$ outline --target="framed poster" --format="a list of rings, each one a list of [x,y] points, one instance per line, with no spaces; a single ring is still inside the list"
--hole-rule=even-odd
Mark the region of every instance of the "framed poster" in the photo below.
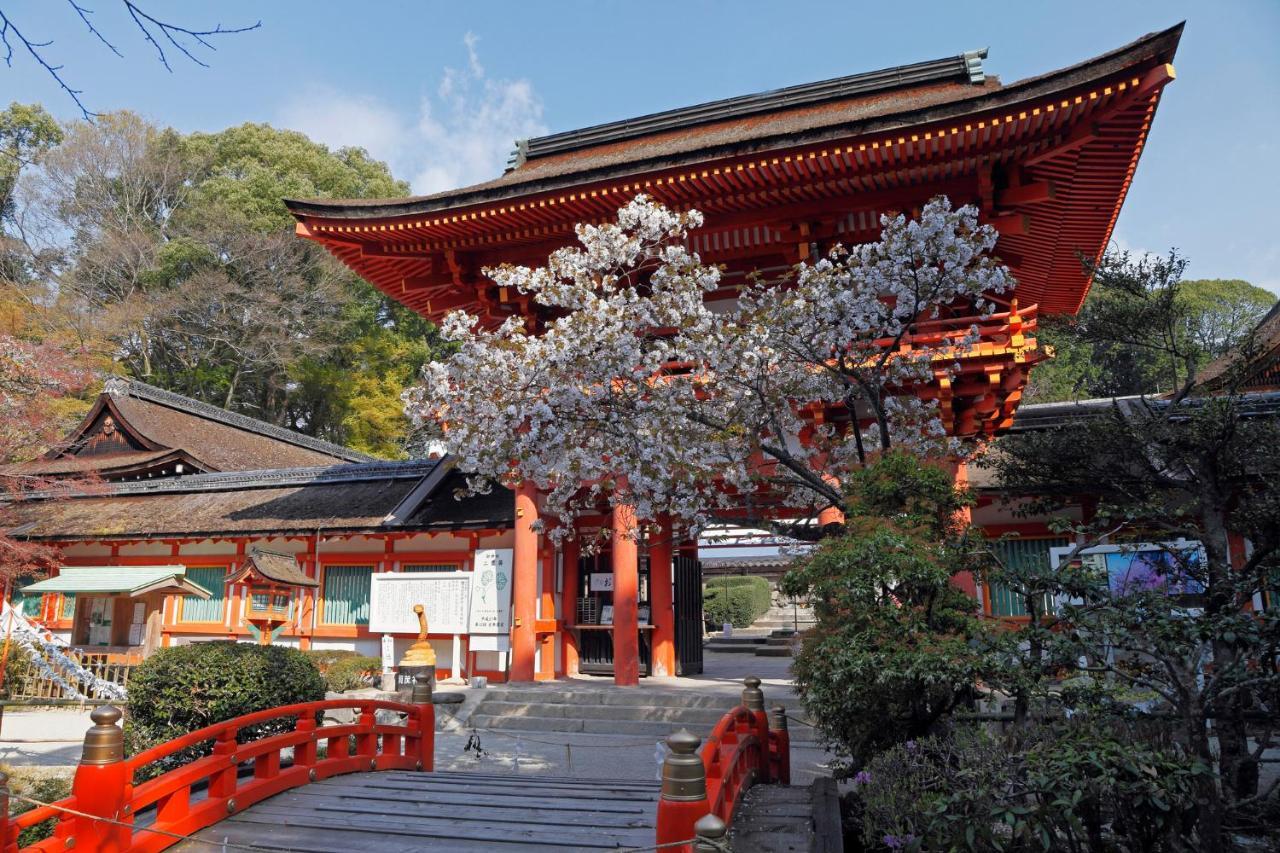
[[[612,592],[614,589],[614,578],[612,573],[590,573],[590,592],[594,593],[605,592]]]
[[[606,605],[601,608],[600,625],[613,625],[613,614],[614,610],[612,605]]]
[[[1204,594],[1204,586],[1197,574],[1204,563],[1204,548],[1199,541],[1180,539],[1170,542],[1106,545],[1080,549],[1074,556],[1082,566],[1095,572],[1100,581],[1104,578],[1112,594],[1123,595],[1159,589],[1176,596]],[[1050,548],[1050,563],[1055,570],[1076,551],[1075,545]]]
[[[511,606],[513,553],[512,549],[479,549],[475,552],[473,578],[470,594],[470,612],[468,633],[509,635],[511,621]]]

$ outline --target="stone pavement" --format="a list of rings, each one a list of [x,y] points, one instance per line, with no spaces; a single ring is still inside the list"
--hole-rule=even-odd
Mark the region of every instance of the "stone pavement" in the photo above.
[[[595,778],[655,779],[657,773],[658,737],[628,735],[625,721],[619,720],[616,734],[586,734],[579,732],[554,732],[478,731],[479,751],[465,749],[471,737],[465,720],[484,697],[506,688],[497,685],[482,690],[445,685],[441,690],[466,694],[462,706],[440,706],[437,739],[437,768],[497,773],[576,775]],[[769,707],[781,700],[792,714],[803,716],[791,685],[790,659],[707,653],[703,674],[694,677],[643,679],[639,688],[614,688],[610,678],[581,677],[536,685],[537,691],[570,691],[588,686],[594,689],[652,692],[656,694],[696,691],[704,695],[722,697],[725,711],[732,707],[742,689],[742,679],[749,674],[759,676]],[[81,709],[20,710],[6,709],[0,724],[0,762],[18,766],[72,767],[78,763],[84,733],[91,725],[88,706]],[[793,747],[793,777],[796,784],[806,784],[815,776],[824,774],[828,756],[813,744],[796,743]]]
[[[0,721],[0,763],[16,766],[70,767],[78,763],[85,731],[93,725],[88,716],[94,706],[88,705],[83,708],[65,708],[34,710],[17,710],[6,708]]]

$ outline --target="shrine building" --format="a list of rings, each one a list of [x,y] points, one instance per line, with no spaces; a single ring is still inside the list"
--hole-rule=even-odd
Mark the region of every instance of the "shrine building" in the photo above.
[[[989,318],[955,317],[916,330],[917,336],[961,335],[975,322],[983,334],[952,381],[943,374],[913,392],[938,400],[948,431],[959,438],[985,439],[1012,427],[1030,369],[1045,356],[1033,337],[1040,314],[1077,312],[1091,284],[1079,260],[1104,253],[1145,144],[1183,28],[1178,26],[1070,67],[1007,84],[984,71],[985,50],[683,108],[518,142],[507,172],[489,182],[428,196],[378,200],[287,200],[300,236],[317,242],[386,294],[433,321],[461,307],[494,324],[519,313],[534,330],[547,318],[526,296],[495,286],[480,270],[505,262],[538,266],[550,252],[573,242],[575,224],[612,221],[620,207],[641,192],[675,209],[698,208],[706,217],[689,242],[705,261],[725,266],[724,288],[707,299],[729,301],[751,272],[781,273],[833,246],[877,239],[882,213],[915,213],[934,195],[975,206],[1000,235],[995,252],[1019,280],[1015,291],[994,299],[1002,308]],[[593,671],[632,685],[642,676],[696,672],[701,662],[700,579],[696,543],[639,543],[619,534],[627,521],[602,513],[579,520],[583,535],[613,532],[611,547],[584,559],[571,539],[559,551],[536,529],[540,496],[530,486],[457,501],[451,459],[386,464],[133,383],[110,386],[69,447],[90,463],[46,459],[47,471],[91,463],[108,482],[105,493],[16,503],[17,534],[62,545],[67,569],[91,567],[111,577],[110,590],[82,591],[51,578],[34,610],[80,645],[110,610],[110,643],[126,650],[213,638],[271,639],[310,648],[342,646],[376,654],[382,635],[369,629],[371,577],[384,572],[472,571],[482,555],[510,552],[510,618],[501,636],[430,634],[439,669],[526,682]],[[253,625],[254,589],[273,570],[285,578],[285,621]],[[129,410],[136,400],[165,409],[173,430],[160,440]],[[124,570],[145,568],[159,588],[131,598]],[[216,435],[178,426],[185,417],[240,431]],[[263,553],[292,555],[298,572],[267,555],[265,573],[245,564]],[[1046,528],[1026,532],[1027,548],[1048,548],[1052,540]],[[208,581],[206,599],[171,584]],[[412,632],[395,631],[397,653],[413,641]],[[112,603],[85,607],[84,595],[110,598]],[[968,585],[992,609],[991,591]],[[990,515],[977,521],[997,527],[1006,520]],[[272,452],[249,453],[266,438]]]
[[[1179,25],[1077,65],[1007,84],[984,72],[986,50],[667,111],[518,142],[506,173],[490,182],[427,196],[380,200],[289,200],[300,237],[316,241],[385,293],[433,321],[460,307],[493,325],[519,313],[535,331],[546,318],[528,296],[498,287],[480,271],[503,262],[538,266],[554,250],[575,241],[574,225],[611,221],[621,206],[641,192],[672,208],[702,210],[706,223],[690,236],[691,247],[707,262],[725,266],[724,286],[707,300],[729,300],[752,272],[781,272],[824,253],[832,245],[876,239],[881,213],[918,211],[930,198],[944,194],[956,205],[973,203],[1000,235],[994,254],[1010,267],[1019,284],[992,318],[956,318],[916,332],[923,337],[979,325],[983,342],[961,360],[960,376],[915,391],[938,400],[949,433],[964,438],[990,437],[1011,426],[1030,368],[1042,356],[1032,335],[1039,313],[1076,313],[1091,283],[1079,258],[1101,258],[1134,175],[1164,88],[1175,78],[1172,62],[1183,28]],[[619,520],[583,518],[585,529],[614,526],[610,555],[613,660],[618,683],[634,683],[646,631],[656,672],[673,671],[670,548],[648,547],[646,578],[637,549],[618,534]],[[535,589],[542,538],[528,526],[538,517],[538,495],[527,485],[517,490],[514,538],[516,592],[511,665],[514,679],[532,679],[535,652],[548,638],[537,629]]]

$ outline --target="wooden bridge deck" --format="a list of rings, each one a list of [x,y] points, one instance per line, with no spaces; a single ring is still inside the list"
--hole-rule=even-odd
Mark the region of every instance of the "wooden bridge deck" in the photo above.
[[[659,783],[539,776],[444,772],[426,773],[387,771],[339,776],[281,793],[199,832],[195,840],[170,848],[185,853],[221,853],[223,842],[298,853],[407,853],[411,851],[578,851],[653,846]]]

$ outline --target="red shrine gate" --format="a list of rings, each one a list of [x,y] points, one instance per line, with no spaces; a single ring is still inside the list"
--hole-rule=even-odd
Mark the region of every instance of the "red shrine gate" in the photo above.
[[[995,254],[1011,268],[1020,284],[995,317],[955,319],[918,333],[937,336],[979,324],[983,343],[962,359],[959,377],[914,390],[939,401],[948,430],[959,437],[989,437],[1010,426],[1032,364],[1043,358],[1032,335],[1039,312],[1075,313],[1090,287],[1078,257],[1099,258],[1107,245],[1165,87],[1175,77],[1171,63],[1183,30],[1180,25],[1073,66],[1007,85],[985,74],[979,52],[685,108],[519,142],[508,172],[490,182],[430,196],[383,200],[288,200],[300,236],[316,241],[385,293],[432,320],[463,307],[492,325],[520,313],[532,329],[546,319],[527,296],[495,286],[480,270],[502,262],[539,265],[550,252],[573,241],[576,223],[610,221],[621,205],[642,192],[675,209],[698,208],[706,221],[690,241],[706,262],[725,265],[724,287],[708,300],[733,299],[734,289],[752,271],[783,271],[839,242],[862,242],[877,237],[881,213],[914,212],[933,196],[946,195],[956,204],[974,203],[1000,236]],[[570,609],[552,614],[546,584],[539,607],[538,577],[549,573],[548,551],[529,525],[538,518],[537,494],[528,486],[517,491],[511,677],[534,679],[536,651],[548,655],[560,643],[567,673],[577,672],[583,633]],[[639,675],[638,554],[621,519],[601,515],[582,524],[612,531],[612,661],[617,682],[634,685]],[[653,672],[668,675],[675,671],[675,625],[670,597],[673,547],[655,543],[648,552]],[[578,570],[572,543],[562,557],[565,574]]]

